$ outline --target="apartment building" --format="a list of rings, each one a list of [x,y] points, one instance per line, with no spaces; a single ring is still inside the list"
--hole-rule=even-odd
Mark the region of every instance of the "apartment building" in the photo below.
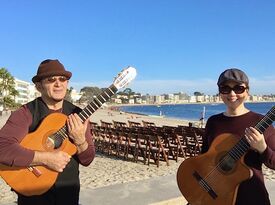
[[[40,94],[36,89],[34,84],[15,78],[15,88],[19,93],[20,94],[15,97],[15,102],[17,103],[24,104],[34,99],[39,96],[40,96]]]

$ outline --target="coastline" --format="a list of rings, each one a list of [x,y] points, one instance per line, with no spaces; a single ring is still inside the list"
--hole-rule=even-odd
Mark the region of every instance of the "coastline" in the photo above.
[[[152,122],[153,123],[157,126],[176,126],[180,125],[183,126],[187,126],[190,122],[194,124],[195,126],[199,124],[201,122],[194,120],[185,120],[174,118],[169,118],[165,116],[164,117],[160,117],[156,115],[150,115],[134,113],[126,112],[117,110],[113,110],[106,108],[108,109],[100,109],[93,114],[90,118],[91,122],[97,123],[99,125],[101,124],[100,120],[103,120],[104,122],[113,123],[113,121],[123,122],[128,124],[128,120],[129,121],[137,122],[142,124],[142,121]]]
[[[201,121],[199,120],[190,119],[186,118],[185,119],[181,118],[172,117],[164,115],[145,114],[143,113],[133,112],[123,111],[119,108],[122,107],[128,107],[141,106],[139,107],[146,106],[153,106],[160,107],[163,105],[181,105],[179,104],[132,104],[128,106],[128,104],[124,104],[126,105],[107,105],[109,106],[105,109],[112,111],[110,112],[115,112],[128,115],[133,116],[133,120],[135,117],[136,119],[141,118],[145,118],[149,120],[150,121],[157,121],[157,124],[159,124],[159,126],[163,126],[163,123],[164,122],[171,124],[171,121],[173,125],[170,126],[184,125],[188,125],[190,123],[197,127],[201,126]],[[163,119],[163,122],[162,122],[160,122],[160,120],[157,119]],[[122,119],[122,121],[125,121],[125,119]],[[129,120],[129,117],[125,117],[128,118]]]
[[[216,102],[188,102],[172,103],[144,103],[126,104],[118,104],[108,103],[108,107],[117,107],[138,106],[154,106],[171,105],[179,105],[183,104],[184,105],[189,104],[193,105],[202,104],[223,104],[223,102],[222,101],[218,101]],[[275,103],[275,99],[274,101],[247,101],[244,103]]]
[[[116,110],[126,112],[133,114],[151,115],[154,117],[163,117],[171,119],[175,119],[187,121],[191,121],[195,124],[197,124],[201,127],[200,123],[203,123],[204,127],[209,117],[216,114],[224,112],[225,108],[224,103],[179,103],[177,104],[135,104],[127,105],[129,104],[114,105],[116,106],[110,105],[108,108],[112,110]],[[245,102],[247,108],[252,111],[257,112],[264,115],[275,104],[272,102]]]

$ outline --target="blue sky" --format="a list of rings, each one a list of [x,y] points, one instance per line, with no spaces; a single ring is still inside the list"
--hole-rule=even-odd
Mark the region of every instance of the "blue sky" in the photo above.
[[[77,89],[87,86],[108,87],[119,71],[129,65],[136,67],[138,73],[137,77],[129,87],[144,94],[157,94],[179,92],[185,92],[189,94],[198,91],[208,94],[217,94],[216,82],[220,73],[227,68],[236,67],[245,71],[250,78],[251,94],[275,94],[275,11],[275,1],[267,0],[263,1],[259,0],[164,0],[81,0],[76,1],[68,0],[44,0],[8,1],[0,0],[1,5],[0,20],[1,29],[0,36],[0,67],[5,67],[14,77],[30,82],[35,73],[40,62],[45,59],[59,59],[73,74],[69,85]]]

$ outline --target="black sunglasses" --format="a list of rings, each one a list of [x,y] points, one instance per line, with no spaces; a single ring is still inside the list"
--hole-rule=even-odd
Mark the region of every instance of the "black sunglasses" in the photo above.
[[[220,86],[219,88],[219,92],[223,94],[227,94],[231,93],[232,89],[233,90],[235,94],[241,94],[248,88],[240,85],[235,85],[233,88],[227,85],[224,86]]]
[[[59,81],[60,82],[64,82],[68,80],[68,78],[64,76],[56,77],[53,76],[51,77],[46,78],[46,81],[49,83],[55,83],[58,79]]]

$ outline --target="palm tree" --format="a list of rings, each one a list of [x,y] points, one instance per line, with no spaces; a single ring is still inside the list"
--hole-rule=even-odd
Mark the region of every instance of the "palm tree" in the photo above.
[[[16,97],[14,96],[18,95],[18,91],[15,88],[15,83],[14,78],[9,72],[6,68],[0,68],[0,100],[2,105],[3,103],[3,108],[6,109],[7,105],[10,105],[11,101],[10,95],[11,96]],[[14,100],[15,99],[11,100],[14,101]]]

